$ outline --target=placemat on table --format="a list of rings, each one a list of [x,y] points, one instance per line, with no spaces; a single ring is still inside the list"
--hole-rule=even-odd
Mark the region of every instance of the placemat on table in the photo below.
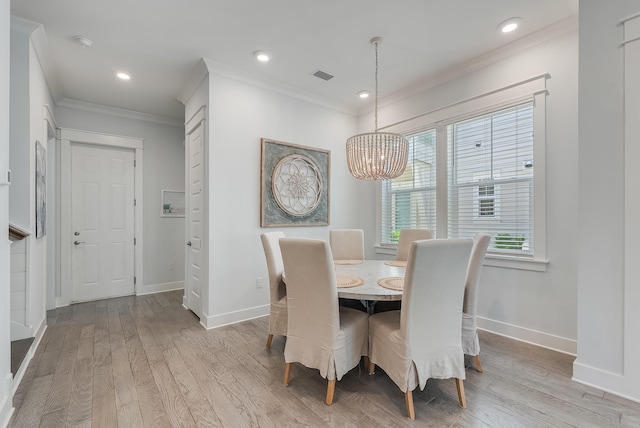
[[[406,267],[407,265],[407,261],[401,260],[389,260],[384,262],[385,266],[386,265],[397,267]]]
[[[342,259],[338,260],[334,260],[334,264],[341,265],[349,265],[362,264],[363,262],[363,260],[357,260],[345,259]]]
[[[364,280],[358,277],[346,275],[336,275],[337,283],[337,288],[346,288],[355,287],[364,284]]]
[[[388,277],[386,278],[382,278],[377,281],[378,285],[388,289],[399,291],[403,290],[404,281],[404,277]]]

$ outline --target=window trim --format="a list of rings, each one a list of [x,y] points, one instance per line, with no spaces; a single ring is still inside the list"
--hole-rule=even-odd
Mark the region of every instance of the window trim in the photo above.
[[[535,246],[533,255],[509,256],[488,253],[484,265],[539,271],[545,271],[548,264],[546,257],[546,103],[547,94],[546,80],[550,77],[547,73],[516,83],[444,106],[381,128],[380,130],[405,134],[415,133],[430,128],[435,128],[437,141],[446,134],[446,125],[467,118],[484,114],[533,100],[534,116],[533,128],[534,132],[533,154],[535,166],[533,197],[534,201],[533,214],[534,223],[533,232]],[[444,238],[447,234],[447,209],[448,201],[447,186],[436,186],[436,227],[438,238]],[[382,186],[379,181],[376,185],[376,254],[390,255],[395,252],[392,245],[381,245],[382,209]],[[446,173],[447,165],[447,150],[436,150],[436,183],[445,183],[447,179]]]

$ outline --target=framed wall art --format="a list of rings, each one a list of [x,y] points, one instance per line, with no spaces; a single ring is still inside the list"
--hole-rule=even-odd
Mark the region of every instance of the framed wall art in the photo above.
[[[185,217],[185,192],[176,190],[162,190],[161,199],[162,208],[161,217]]]
[[[40,141],[36,140],[35,144],[36,148],[35,158],[36,162],[35,175],[36,219],[36,238],[40,238],[46,235],[47,194],[46,179],[46,171],[47,163],[46,150]]]
[[[329,225],[329,193],[330,151],[261,138],[261,204],[260,227],[311,226],[324,226]]]

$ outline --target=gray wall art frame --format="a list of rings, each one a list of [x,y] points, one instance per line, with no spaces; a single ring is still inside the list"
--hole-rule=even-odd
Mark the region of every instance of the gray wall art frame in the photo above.
[[[292,144],[274,140],[261,138],[261,202],[260,227],[325,226],[329,225],[330,151],[321,149]]]
[[[47,231],[46,228],[47,223],[46,219],[47,209],[47,196],[46,173],[47,161],[46,150],[40,141],[36,140],[35,143],[35,159],[36,163],[35,174],[35,192],[36,202],[35,212],[36,228],[36,238],[40,238],[45,236]]]

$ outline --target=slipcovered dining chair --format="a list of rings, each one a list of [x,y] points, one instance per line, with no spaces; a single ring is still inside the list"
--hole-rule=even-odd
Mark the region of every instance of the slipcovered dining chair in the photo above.
[[[349,308],[339,306],[335,271],[329,242],[319,240],[284,238],[279,241],[286,272],[288,313],[288,330],[284,353],[285,361],[284,384],[288,386],[292,362],[298,362],[307,367],[318,369],[322,377],[328,379],[326,398],[326,405],[332,404],[336,380],[340,380],[347,372],[359,364],[361,357],[368,355],[368,315],[364,312]]]
[[[467,271],[463,304],[462,325],[462,346],[464,354],[473,356],[474,363],[478,372],[483,372],[479,357],[480,347],[477,332],[477,324],[476,313],[480,274],[484,259],[492,236],[488,234],[478,234],[474,238],[472,251]]]
[[[334,229],[330,231],[330,245],[334,260],[364,260],[364,233],[362,229]]]
[[[427,240],[433,238],[433,231],[428,229],[402,229],[400,232],[397,248],[396,260],[401,261],[406,261],[408,258],[409,250],[413,241],[420,240]]]
[[[429,378],[444,379],[455,378],[460,407],[467,407],[463,383],[465,376],[464,355],[462,350],[460,333],[465,279],[472,243],[470,239],[415,240],[410,248],[404,283],[401,310],[371,315],[369,319],[369,371],[371,375],[378,364],[404,393],[408,417],[415,419],[412,391],[418,386],[423,390]]]
[[[287,297],[286,288],[282,278],[284,270],[284,267],[278,240],[285,237],[285,233],[278,231],[261,234],[261,239],[265,254],[269,276],[270,298],[270,309],[268,337],[266,347],[270,348],[274,334],[275,335],[287,336]]]

